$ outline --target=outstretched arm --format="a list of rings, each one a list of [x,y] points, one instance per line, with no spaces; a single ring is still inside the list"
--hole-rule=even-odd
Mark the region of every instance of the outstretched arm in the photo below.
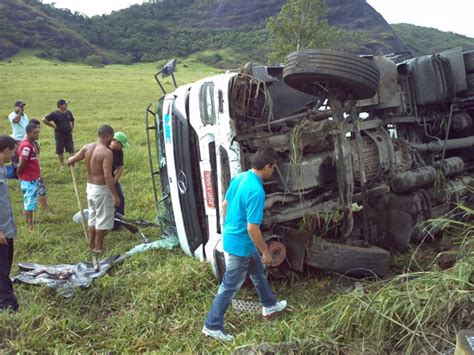
[[[83,160],[85,157],[85,153],[87,149],[88,145],[86,145],[82,147],[79,152],[78,152],[73,156],[68,158],[67,164],[69,165],[73,165],[77,162]]]

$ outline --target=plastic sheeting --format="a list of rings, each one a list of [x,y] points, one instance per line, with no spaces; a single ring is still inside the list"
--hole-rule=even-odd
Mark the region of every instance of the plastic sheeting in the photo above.
[[[104,259],[99,262],[99,269],[97,272],[91,263],[81,262],[74,264],[69,264],[47,265],[26,262],[18,264],[20,270],[20,274],[12,278],[12,282],[21,282],[34,285],[43,284],[54,289],[61,295],[66,298],[72,297],[75,293],[75,288],[81,287],[85,288],[89,287],[93,279],[101,277],[107,273],[112,267],[119,256],[115,255]]]
[[[74,297],[76,288],[86,288],[90,286],[93,280],[104,275],[115,265],[122,262],[127,258],[135,254],[152,249],[166,249],[170,250],[179,245],[178,237],[170,236],[151,243],[144,243],[136,246],[124,254],[107,257],[99,262],[99,269],[97,272],[91,263],[81,262],[74,264],[68,264],[46,265],[26,262],[18,264],[20,269],[20,274],[13,277],[11,281],[25,283],[35,285],[42,284],[56,290],[59,294],[65,298]]]

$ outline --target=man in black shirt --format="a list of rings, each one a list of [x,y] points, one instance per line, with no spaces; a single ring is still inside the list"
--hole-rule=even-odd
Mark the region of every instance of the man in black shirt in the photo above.
[[[125,210],[125,199],[119,180],[122,175],[124,168],[124,161],[123,148],[129,148],[129,144],[127,136],[122,132],[115,132],[114,137],[109,147],[112,150],[113,156],[112,173],[114,177],[115,186],[117,193],[120,198],[120,205],[116,207],[116,212],[120,213],[121,215],[125,215],[124,208]],[[115,229],[119,228],[119,224],[115,223],[114,228]]]
[[[68,101],[61,99],[57,101],[58,109],[43,118],[43,122],[54,129],[55,134],[56,150],[60,163],[60,168],[64,169],[64,158],[63,154],[65,149],[69,154],[70,157],[74,152],[74,147],[72,134],[74,127],[74,118],[72,112],[68,110]]]

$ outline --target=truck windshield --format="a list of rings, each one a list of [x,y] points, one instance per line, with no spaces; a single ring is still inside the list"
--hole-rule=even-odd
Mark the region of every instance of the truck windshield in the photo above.
[[[203,84],[200,90],[199,97],[199,102],[201,118],[203,124],[206,125],[211,124],[211,125],[215,124],[216,120],[216,115],[214,105],[214,86],[212,82],[208,82]]]
[[[160,174],[164,173],[161,171],[166,165],[165,145],[164,141],[163,120],[162,121],[163,113],[163,105],[165,96],[162,96],[157,104],[157,108],[155,118],[155,127],[157,127],[156,135],[156,139],[157,155],[159,163],[160,169]]]

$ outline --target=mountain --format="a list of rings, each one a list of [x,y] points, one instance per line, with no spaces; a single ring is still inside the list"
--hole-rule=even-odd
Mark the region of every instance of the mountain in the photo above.
[[[268,18],[278,14],[287,0],[156,0],[101,16],[88,17],[33,0],[3,0],[0,4],[0,58],[10,56],[23,48],[37,48],[40,56],[56,58],[63,60],[83,60],[92,54],[100,55],[104,63],[112,61],[124,63],[161,60],[176,56],[187,56],[195,52],[198,59],[208,64],[225,67],[239,65],[248,61],[265,62],[269,48],[269,36],[264,27]],[[346,37],[339,49],[363,54],[384,54],[393,52],[408,51],[414,54],[430,53],[435,48],[452,45],[454,34],[431,35],[433,29],[408,28],[403,25],[391,26],[364,0],[325,0],[328,10],[328,21],[330,25],[340,28]],[[462,43],[470,48],[474,40],[464,37]],[[418,37],[417,32],[424,32]]]
[[[381,15],[364,0],[326,0],[326,5],[328,9],[328,23],[333,26],[351,31],[362,31],[368,36],[366,41],[357,52],[359,53],[384,54],[395,52],[410,51],[410,47],[404,41],[399,38],[392,28]]]
[[[54,57],[63,61],[72,60],[77,60],[77,58],[84,58],[88,55],[102,53],[97,47],[89,42],[80,34],[75,31],[68,28],[67,24],[55,18],[49,16],[35,6],[37,1],[2,0],[0,3],[0,59],[8,57],[16,53],[22,48],[32,48],[43,49],[39,56],[50,57]]]

